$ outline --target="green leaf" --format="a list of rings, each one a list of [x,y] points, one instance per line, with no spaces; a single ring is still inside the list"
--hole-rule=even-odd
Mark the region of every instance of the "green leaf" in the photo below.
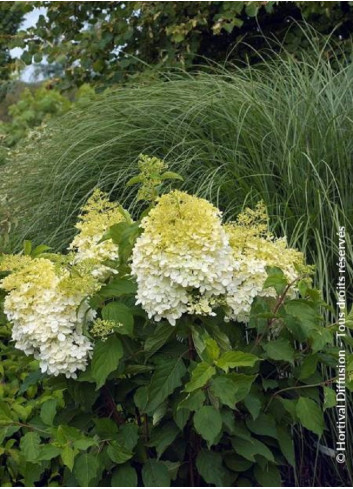
[[[211,381],[210,386],[210,390],[223,404],[228,406],[233,410],[237,401],[236,393],[237,389],[236,383],[234,379],[225,375],[221,376],[214,377]]]
[[[172,337],[175,333],[175,328],[172,328],[169,323],[163,323],[158,324],[154,331],[152,335],[147,338],[144,347],[145,351],[149,353],[148,357],[152,356],[156,352],[165,344],[166,344],[170,337]]]
[[[121,334],[125,334],[129,336],[133,335],[134,320],[133,316],[130,311],[129,307],[124,304],[116,302],[111,302],[102,308],[102,316],[104,320],[113,321],[116,325],[116,331]]]
[[[39,245],[35,247],[33,251],[32,249],[31,256],[34,258],[38,257],[42,254],[51,249],[52,248],[46,245]]]
[[[26,392],[29,387],[33,385],[37,385],[45,376],[39,369],[29,373],[23,382],[18,392],[18,395],[22,395],[25,391]]]
[[[317,368],[318,360],[319,360],[317,355],[310,355],[306,357],[305,358],[300,368],[300,373],[298,378],[301,380],[304,380],[314,374]]]
[[[285,318],[285,324],[287,328],[299,341],[305,341],[317,327],[318,321],[322,319],[306,300],[300,299],[292,300],[287,303],[285,307],[285,312],[290,316]]]
[[[126,423],[119,428],[119,431],[115,439],[128,450],[131,451],[133,450],[137,443],[139,438],[138,429],[139,431],[138,425],[133,423]]]
[[[256,17],[259,9],[258,5],[254,2],[247,2],[247,4],[245,8],[246,15],[247,15],[250,17]]]
[[[51,426],[53,423],[54,418],[56,414],[56,411],[57,403],[56,399],[50,399],[43,403],[43,404],[41,408],[40,416],[43,422],[47,425]]]
[[[183,359],[181,357],[177,358],[165,358],[156,368],[152,377],[150,385],[148,387],[148,400],[146,408],[147,411],[152,411],[156,409],[169,395],[173,393],[176,388],[182,385],[182,378],[186,371]]]
[[[74,464],[74,460],[77,453],[68,443],[62,450],[61,453],[61,457],[64,465],[65,465],[72,471]]]
[[[121,444],[114,440],[114,441],[110,442],[110,443],[107,449],[107,453],[108,455],[112,461],[118,464],[123,464],[133,456],[132,452],[125,447]]]
[[[126,182],[126,186],[130,186],[143,182],[144,177],[142,175],[138,175],[129,179],[127,183]]]
[[[262,407],[261,400],[255,395],[251,393],[249,393],[244,400],[244,403],[251,415],[254,420],[258,417]]]
[[[176,424],[181,431],[183,430],[190,416],[190,411],[186,409],[178,409],[174,412],[173,417],[173,418]]]
[[[263,288],[266,288],[273,287],[279,295],[283,293],[284,290],[288,283],[286,278],[282,270],[276,267],[272,267],[272,268],[269,267],[267,271],[268,275],[268,276],[265,281]]]
[[[296,411],[297,401],[296,399],[289,399],[279,398],[282,404],[286,411],[290,414],[293,419],[293,421],[297,421],[298,418],[297,415]]]
[[[261,413],[256,420],[250,419],[245,422],[250,431],[258,435],[269,436],[277,439],[277,431],[276,424],[274,418],[270,415],[263,413]]]
[[[270,359],[281,361],[285,361],[289,362],[293,364],[294,362],[294,350],[288,339],[283,338],[278,339],[270,342],[263,345],[263,348]]]
[[[253,464],[253,463],[247,460],[242,457],[236,455],[232,452],[231,454],[227,455],[224,456],[224,462],[226,466],[230,469],[235,472],[244,472],[248,470]]]
[[[143,483],[145,487],[170,487],[170,476],[167,468],[165,464],[159,461],[153,459],[149,459],[144,465],[142,471],[142,477]]]
[[[198,390],[191,393],[184,399],[179,403],[178,409],[186,409],[190,411],[195,411],[201,408],[204,403],[206,398],[205,394],[202,390]]]
[[[61,454],[61,449],[52,445],[45,445],[40,448],[40,450],[39,454],[37,458],[37,461],[46,461],[55,458]]]
[[[179,430],[173,422],[169,422],[165,424],[154,429],[152,433],[150,441],[146,446],[155,447],[156,449],[158,460],[164,452],[173,442],[178,435],[179,434]]]
[[[84,487],[89,485],[92,480],[96,475],[98,470],[99,464],[97,456],[87,453],[82,453],[76,458],[73,470],[73,474],[79,484]]]
[[[194,415],[193,421],[196,431],[207,441],[209,446],[213,444],[221,432],[222,428],[222,418],[218,410],[211,406],[203,406]]]
[[[258,375],[248,375],[235,373],[231,373],[226,376],[233,380],[234,386],[234,394],[236,403],[242,401],[248,395],[252,385],[257,376]]]
[[[324,395],[324,410],[336,406],[336,394],[334,390],[328,387],[323,387]]]
[[[137,475],[135,469],[128,465],[123,465],[114,470],[112,476],[111,483],[111,487],[137,487],[138,483]]]
[[[115,244],[120,244],[126,237],[126,233],[127,235],[129,233],[129,229],[131,225],[127,222],[123,221],[118,223],[111,226],[107,234],[107,237],[111,238]]]
[[[204,386],[216,372],[216,368],[210,365],[205,362],[202,362],[197,364],[197,365],[192,372],[191,376],[191,380],[186,384],[185,389],[186,392],[191,392],[199,388]]]
[[[20,440],[20,445],[21,451],[26,461],[31,462],[36,460],[40,453],[40,438],[37,432],[27,432]]]
[[[24,463],[26,464],[21,464],[21,472],[23,476],[24,480],[24,486],[27,487],[33,487],[36,485],[35,482],[38,482],[41,478],[44,468],[43,464],[36,464],[28,462]],[[14,459],[14,456],[12,455],[11,459]]]
[[[276,465],[268,463],[263,469],[258,463],[255,467],[254,472],[255,480],[263,487],[282,487],[282,482],[280,472]]]
[[[99,296],[106,298],[112,298],[121,297],[127,295],[133,295],[136,293],[137,287],[135,282],[129,279],[125,278],[115,278],[113,281],[102,287],[99,291]]]
[[[82,450],[86,450],[90,447],[96,445],[97,445],[97,441],[95,439],[89,438],[83,438],[85,439],[80,439],[73,442],[73,446],[75,449]]]
[[[321,436],[324,430],[325,426],[324,422],[323,413],[317,403],[310,399],[304,397],[300,397],[297,402],[296,411],[298,417],[302,425],[309,430],[313,432],[319,436]]]
[[[278,440],[280,448],[283,454],[287,460],[289,464],[293,467],[295,467],[295,454],[294,449],[293,438],[290,433],[289,434],[285,427],[279,426],[278,425],[277,430]]]
[[[332,344],[333,342],[333,336],[331,332],[327,329],[321,328],[317,328],[316,330],[312,332],[311,336],[312,342],[311,341],[311,346],[313,353],[315,353],[321,350],[328,344]]]
[[[266,445],[260,441],[254,438],[248,439],[241,438],[236,436],[237,437],[232,438],[232,445],[235,451],[244,458],[253,462],[255,462],[255,455],[261,455],[269,461],[274,462],[274,458],[272,453]]]
[[[217,366],[227,372],[228,372],[229,368],[242,367],[250,367],[254,366],[259,359],[258,357],[250,353],[246,353],[241,351],[228,351],[223,353],[219,359],[215,362]]]
[[[95,347],[91,364],[92,376],[95,380],[97,385],[97,389],[101,387],[110,373],[114,371],[118,366],[119,361],[123,356],[123,348],[121,343],[117,336],[111,335],[105,342],[101,341],[97,342]]]
[[[184,180],[182,176],[177,173],[169,171],[162,173],[161,177],[161,180],[168,180],[166,179],[178,180],[183,181]]]
[[[29,256],[31,255],[32,248],[32,244],[30,240],[24,240],[23,243],[23,251],[24,255]]]
[[[198,455],[196,459],[196,466],[199,473],[206,483],[215,485],[217,487],[221,487],[228,486],[227,482],[227,472],[225,468],[222,463],[222,455],[216,452],[201,450]]]

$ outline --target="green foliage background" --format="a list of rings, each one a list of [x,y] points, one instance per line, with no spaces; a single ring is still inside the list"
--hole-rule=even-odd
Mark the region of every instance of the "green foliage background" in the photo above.
[[[88,81],[105,85],[120,82],[145,70],[149,65],[154,67],[171,66],[187,68],[201,64],[204,57],[223,63],[225,59],[248,60],[255,62],[265,55],[269,46],[273,48],[275,39],[286,46],[293,54],[308,47],[308,42],[295,22],[305,20],[312,24],[321,34],[328,34],[333,30],[342,47],[350,53],[353,12],[351,2],[284,2],[230,1],[149,2],[23,2],[29,10],[37,6],[46,7],[46,16],[42,15],[36,25],[13,38],[13,45],[27,48],[21,57],[25,63],[40,62],[45,55],[48,61],[60,65],[65,75],[61,82],[62,87],[80,84]],[[288,34],[288,26],[293,26],[292,32]],[[248,45],[238,43],[242,38]],[[267,37],[266,43],[263,36]]]

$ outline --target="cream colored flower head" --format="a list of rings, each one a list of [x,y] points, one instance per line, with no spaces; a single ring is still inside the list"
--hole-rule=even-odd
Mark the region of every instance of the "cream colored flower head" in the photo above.
[[[60,262],[60,256],[56,262],[43,257],[39,258],[17,255],[7,255],[2,258],[0,265],[0,271],[10,271],[11,273],[0,281],[0,287],[8,292],[4,302],[4,311],[8,319],[12,324],[12,338],[15,342],[15,346],[27,354],[33,354],[39,360],[41,369],[53,375],[64,374],[68,377],[75,377],[77,370],[85,370],[92,346],[89,340],[83,334],[83,321],[92,315],[85,300],[101,286],[92,275],[92,269],[82,268],[81,264],[70,267]]]
[[[143,232],[137,241],[133,251],[132,264],[132,274],[136,277],[138,285],[137,300],[150,316],[158,320],[165,318],[172,324],[184,313],[212,314],[212,310],[215,306],[214,297],[224,294],[232,276],[232,252],[225,232],[222,227],[220,211],[207,201],[180,191],[174,191],[157,199],[157,204],[143,220],[141,224]]]
[[[83,207],[79,216],[79,220],[75,227],[80,231],[75,237],[69,247],[70,250],[76,251],[75,262],[86,260],[96,261],[97,265],[95,274],[98,278],[105,279],[111,270],[102,263],[108,260],[117,260],[118,256],[118,247],[110,240],[101,241],[104,234],[111,226],[124,220],[124,216],[118,204],[109,201],[108,195],[98,189],[96,189]]]

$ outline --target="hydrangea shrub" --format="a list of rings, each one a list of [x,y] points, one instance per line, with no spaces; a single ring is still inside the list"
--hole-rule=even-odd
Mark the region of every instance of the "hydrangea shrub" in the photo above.
[[[312,268],[306,265],[302,253],[288,247],[285,238],[276,238],[269,232],[267,214],[262,202],[254,209],[245,209],[234,222],[223,223],[221,212],[208,201],[177,190],[159,196],[161,185],[168,179],[181,179],[156,158],[142,157],[139,173],[129,184],[141,184],[138,196],[149,203],[140,220],[134,221],[126,211],[97,189],[83,209],[77,225],[78,233],[64,256],[52,253],[45,247],[32,248],[27,242],[23,254],[3,256],[0,263],[7,329],[16,348],[29,356],[32,372],[11,391],[7,389],[0,407],[0,437],[3,441],[1,479],[7,484],[83,486],[91,485],[122,486],[208,486],[281,485],[290,467],[294,472],[296,461],[293,432],[297,425],[307,430],[318,440],[325,432],[324,410],[335,405],[334,374],[331,379],[323,378],[322,364],[336,369],[337,351],[333,340],[337,325],[325,325],[324,313],[326,306],[319,293],[310,285]],[[45,394],[37,392],[39,379],[46,385]],[[6,339],[5,346],[15,354],[11,341]]]

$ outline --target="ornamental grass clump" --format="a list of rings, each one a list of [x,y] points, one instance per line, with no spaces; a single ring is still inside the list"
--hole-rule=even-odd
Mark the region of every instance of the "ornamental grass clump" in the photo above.
[[[0,433],[5,442],[2,478],[7,485],[48,485],[48,481],[63,486],[266,486],[293,485],[300,475],[293,438],[293,428],[301,428],[310,442],[325,446],[325,411],[334,406],[338,348],[333,345],[337,324],[324,325],[326,305],[319,292],[311,287],[312,268],[305,264],[302,253],[288,246],[284,237],[277,238],[269,232],[267,211],[262,201],[253,209],[245,209],[234,222],[225,222],[220,211],[206,200],[176,189],[161,195],[162,183],[167,180],[181,180],[180,176],[166,170],[163,162],[143,156],[140,163],[140,174],[128,183],[141,185],[138,197],[146,205],[138,221],[134,221],[126,211],[97,189],[82,211],[77,234],[67,255],[52,254],[43,246],[32,249],[26,241],[23,254],[1,257],[1,286],[4,297],[4,311],[9,323],[11,340],[27,355],[33,355],[39,362],[31,362],[31,372],[14,394],[5,384]],[[26,402],[39,378],[47,388],[49,396]],[[353,388],[351,362],[347,368],[347,388]],[[326,378],[322,372],[329,366],[333,377]]]

